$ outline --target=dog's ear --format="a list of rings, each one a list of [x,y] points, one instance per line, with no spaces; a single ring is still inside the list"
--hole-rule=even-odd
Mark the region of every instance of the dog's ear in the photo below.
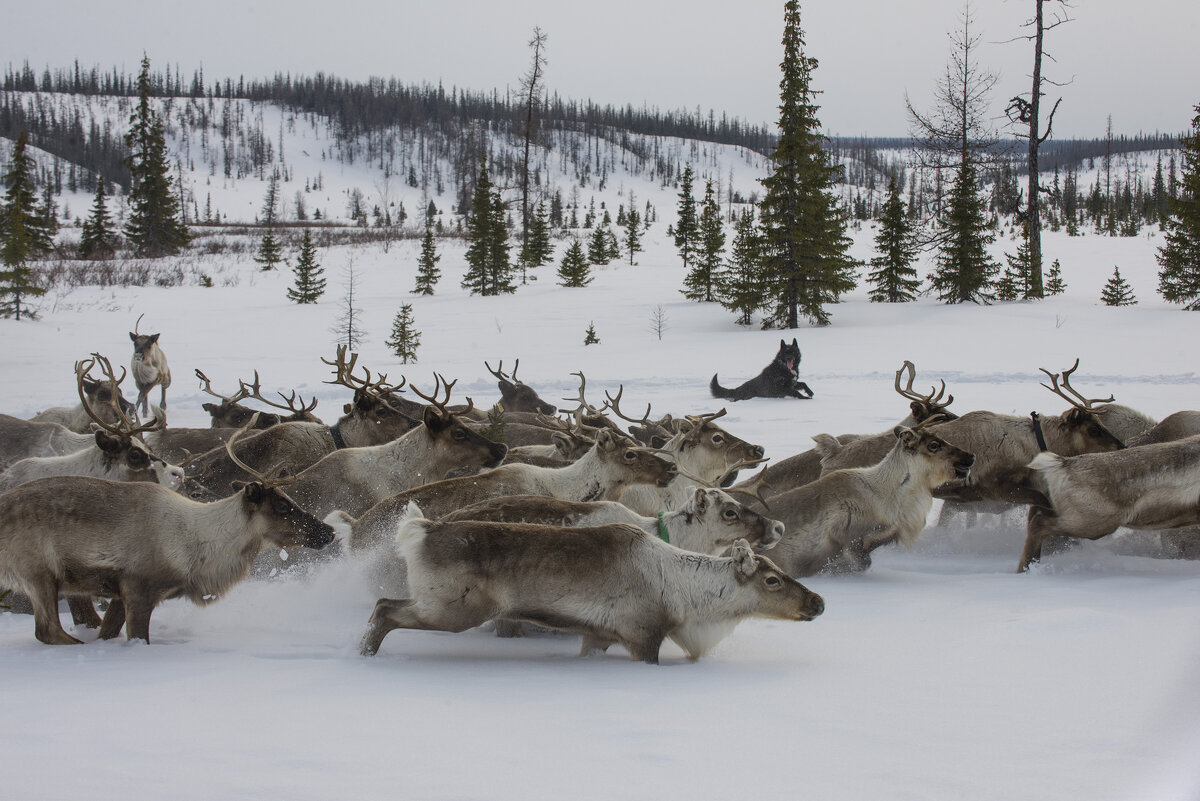
[[[798,349],[798,343],[796,338],[794,338],[791,346]]]
[[[784,340],[782,338],[780,341],[780,347],[781,349],[786,347],[786,344]]]

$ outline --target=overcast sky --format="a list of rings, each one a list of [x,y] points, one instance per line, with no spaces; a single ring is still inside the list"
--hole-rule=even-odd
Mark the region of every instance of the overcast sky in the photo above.
[[[565,97],[665,109],[712,109],[756,123],[776,122],[783,0],[612,0],[588,4],[562,0],[209,0],[147,4],[141,0],[43,0],[39,3],[8,2],[0,18],[0,66],[69,67],[77,58],[83,66],[119,67],[134,74],[144,51],[155,69],[181,67],[187,77],[202,66],[208,85],[217,77],[268,77],[277,72],[310,75],[319,71],[351,79],[379,76],[482,90],[515,86],[530,62],[528,43],[535,25],[547,33],[547,88]],[[1072,0],[1071,22],[1047,34],[1047,76],[1070,84],[1047,94],[1063,97],[1054,132],[1063,137],[1102,136],[1110,113],[1116,133],[1186,130],[1200,97],[1196,51],[1200,36],[1200,3],[1195,0]],[[905,92],[922,111],[953,50],[947,33],[957,25],[963,5],[952,0],[818,0],[800,4],[807,54],[820,60],[812,84],[821,92],[819,117],[826,132],[847,135],[907,135]],[[1034,0],[974,0],[979,62],[1001,76],[992,98],[998,125],[1008,98],[1029,90],[1033,45],[1017,38],[1034,10]]]

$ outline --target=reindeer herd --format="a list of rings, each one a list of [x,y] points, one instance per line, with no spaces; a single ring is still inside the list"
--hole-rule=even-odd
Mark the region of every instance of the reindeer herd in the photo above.
[[[74,365],[79,404],[45,411],[28,421],[0,414],[0,587],[33,614],[36,639],[47,644],[79,643],[60,623],[59,602],[64,599],[77,626],[98,628],[98,636],[149,639],[151,611],[164,599],[182,597],[208,604],[250,574],[270,575],[321,559],[364,558],[380,597],[366,625],[361,652],[373,655],[394,628],[460,631],[492,621],[499,634],[515,634],[529,624],[581,634],[584,654],[619,643],[634,659],[657,663],[661,643],[671,638],[694,660],[706,653],[742,619],[813,620],[825,603],[797,580],[821,572],[866,570],[877,547],[915,542],[937,497],[943,514],[1027,507],[1027,533],[1018,571],[1043,558],[1043,542],[1100,538],[1120,528],[1166,530],[1163,541],[1190,542],[1200,521],[1200,412],[1180,412],[1160,422],[1106,399],[1088,399],[1069,385],[1079,361],[1044,385],[1070,406],[1063,414],[1016,416],[983,411],[954,414],[944,382],[925,395],[914,391],[915,367],[908,361],[895,373],[894,388],[912,412],[892,429],[878,434],[816,435],[813,449],[784,458],[739,481],[739,474],[766,462],[764,447],[744,441],[717,424],[726,411],[679,417],[622,411],[623,385],[598,407],[588,401],[586,376],[563,410],[511,374],[486,364],[502,395],[490,409],[450,402],[455,382],[436,374],[430,393],[359,366],[357,355],[338,348],[329,381],[351,392],[341,417],[327,425],[297,393],[264,396],[259,375],[224,395],[197,369],[212,428],[170,428],[165,411],[170,373],[157,336],[134,333],[131,367],[139,399],[130,405],[110,361],[96,353]],[[153,386],[160,387],[159,405],[147,401]]]

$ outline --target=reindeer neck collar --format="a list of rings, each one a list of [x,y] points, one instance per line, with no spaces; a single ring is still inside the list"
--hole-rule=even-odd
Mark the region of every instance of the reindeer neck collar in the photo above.
[[[347,444],[342,436],[339,426],[336,422],[334,425],[330,426],[330,432],[336,450],[346,449]]]
[[[664,514],[666,513],[660,511],[657,515],[657,532],[661,540],[669,544],[670,542],[667,527],[664,521]]]
[[[1045,440],[1039,413],[1035,412],[1030,413],[1033,431],[1040,451],[1045,452],[1049,450]]]

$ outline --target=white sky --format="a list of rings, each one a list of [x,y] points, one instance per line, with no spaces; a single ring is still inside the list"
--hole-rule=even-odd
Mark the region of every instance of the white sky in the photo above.
[[[147,5],[139,0],[52,0],[22,4],[7,0],[0,27],[0,66],[69,67],[77,57],[83,66],[120,67],[134,73],[144,50],[155,68],[180,66],[186,77],[202,65],[208,84],[216,77],[327,73],[357,80],[372,75],[485,90],[515,85],[529,63],[528,41],[535,25],[548,34],[546,86],[562,96],[605,103],[723,111],[755,123],[776,122],[783,0],[607,0],[603,4],[550,0],[291,0],[284,2],[213,0]],[[1073,0],[1073,22],[1047,34],[1047,49],[1059,62],[1047,64],[1047,76],[1072,83],[1059,91],[1065,99],[1055,121],[1056,136],[1102,136],[1110,113],[1116,133],[1186,130],[1200,97],[1195,62],[1196,42],[1200,40],[1200,3],[1190,0],[1133,3],[1126,0]],[[952,51],[947,32],[957,24],[962,4],[940,0],[821,0],[800,5],[807,54],[820,60],[813,86],[822,91],[820,119],[827,132],[847,135],[906,135],[905,91],[922,110]],[[999,123],[1008,97],[1028,90],[1033,46],[1026,42],[1001,43],[1021,34],[1034,9],[1034,0],[974,0],[975,29],[985,37],[978,53],[981,63],[1002,76],[992,98]]]

